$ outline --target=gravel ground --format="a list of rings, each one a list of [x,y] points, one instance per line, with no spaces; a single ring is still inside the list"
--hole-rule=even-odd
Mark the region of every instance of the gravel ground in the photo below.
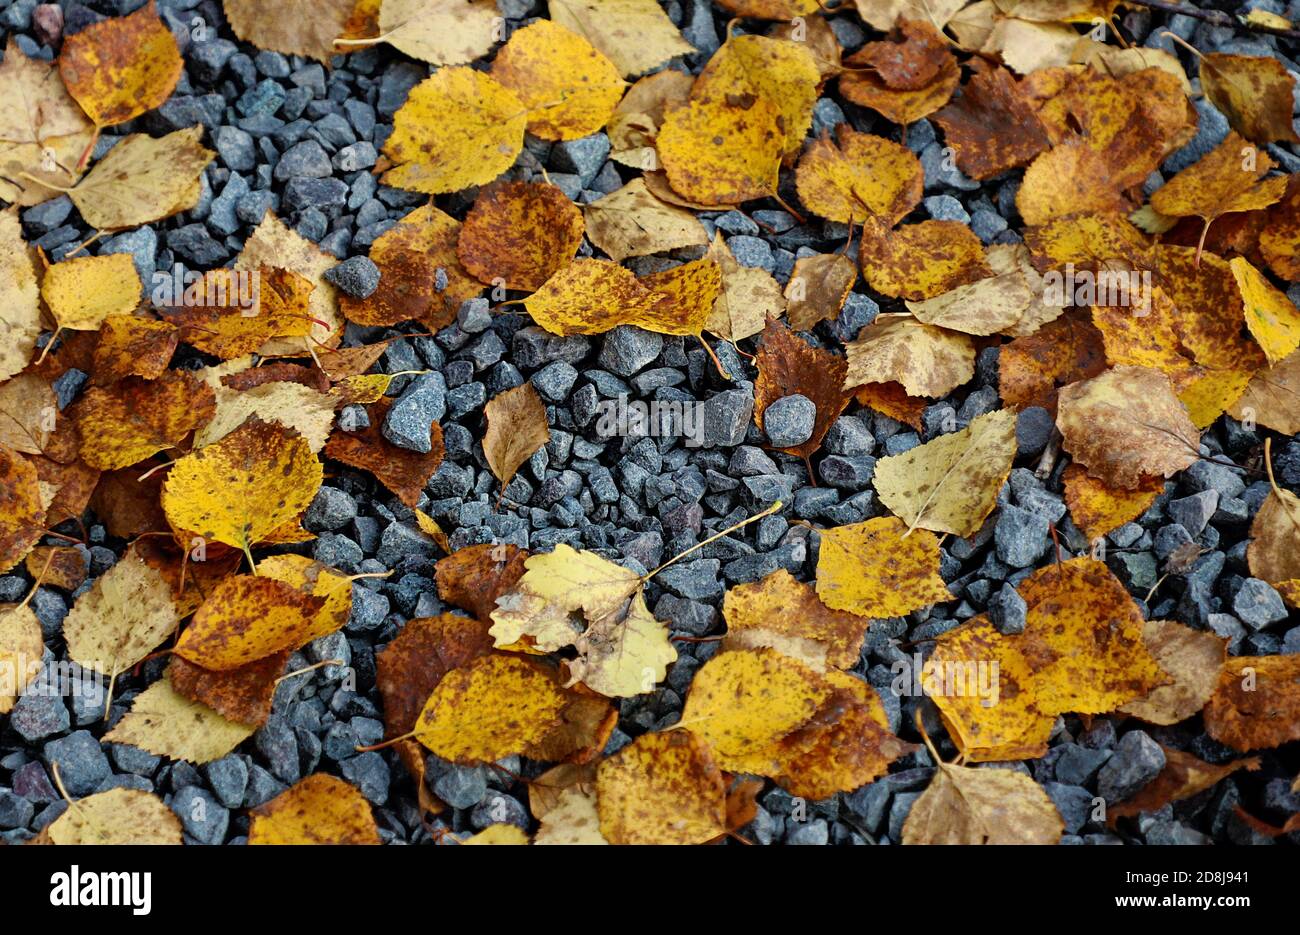
[[[597,339],[551,337],[518,314],[493,315],[480,300],[436,336],[395,341],[380,362],[388,372],[431,369],[429,375],[403,377],[386,434],[397,444],[433,419],[442,423],[448,456],[427,487],[425,510],[445,526],[455,547],[498,540],[541,551],[563,542],[648,568],[781,497],[788,508],[707,547],[653,581],[649,605],[681,637],[718,635],[723,589],[782,568],[809,580],[817,562],[817,535],[795,520],[834,526],[882,514],[870,482],[875,462],[999,407],[996,348],[982,354],[974,381],[928,409],[923,433],[851,403],[812,462],[816,487],[800,461],[771,452],[752,419],[754,368],[723,341],[717,349],[734,382],[724,382],[697,343],[623,328]],[[349,573],[394,571],[391,578],[359,580],[347,629],[306,648],[288,667],[341,657],[357,672],[356,692],[343,690],[328,667],[282,683],[270,721],[235,753],[199,768],[98,739],[166,665],[157,659],[119,682],[107,725],[97,699],[32,690],[0,722],[0,840],[29,839],[65,809],[46,769],[55,758],[74,796],[119,787],[154,789],[179,813],[189,843],[242,843],[248,810],[314,770],[339,774],[371,800],[385,841],[430,844],[410,779],[391,751],[355,753],[383,734],[374,656],[410,618],[444,612],[432,581],[435,547],[416,531],[412,513],[367,475],[333,465],[305,524],[320,537],[300,550]],[[104,135],[100,153],[128,131],[160,133],[202,122],[220,158],[209,167],[198,207],[166,222],[114,235],[92,249],[131,254],[145,280],[177,261],[201,270],[227,263],[268,207],[344,263],[331,275],[349,293],[373,289],[377,270],[359,254],[424,196],[379,186],[370,172],[399,104],[429,69],[384,47],[357,52],[333,70],[235,42],[213,0],[158,0],[186,55],[186,70],[173,97],[157,111]],[[1300,629],[1271,587],[1249,577],[1245,559],[1248,524],[1269,489],[1256,473],[1203,460],[1178,476],[1144,516],[1109,535],[1107,563],[1141,601],[1175,547],[1192,539],[1208,550],[1188,573],[1162,582],[1145,612],[1226,635],[1235,655],[1300,652]],[[1296,745],[1263,754],[1263,765],[1115,834],[1089,819],[1093,798],[1141,787],[1164,762],[1157,742],[1221,763],[1234,754],[1205,736],[1198,717],[1176,727],[1143,729],[1130,720],[1060,718],[1047,757],[1014,765],[1043,785],[1064,815],[1068,843],[1270,843],[1234,815],[1236,805],[1278,824],[1300,806],[1289,785],[1300,766]],[[944,545],[942,572],[957,600],[903,618],[874,621],[857,671],[882,690],[895,730],[912,741],[915,700],[891,695],[891,665],[948,628],[987,609],[1015,614],[1004,588],[1051,561],[1050,523],[1073,555],[1089,547],[1065,514],[1058,467],[1044,482],[1033,474],[1052,425],[1045,411],[1029,409],[1018,422],[1019,455],[1000,507],[980,534]],[[868,787],[803,807],[770,783],[746,837],[760,844],[896,843],[908,809],[932,776],[933,762],[923,749]],[[934,129],[924,120],[909,127],[906,142],[926,166],[926,199],[916,215],[966,221],[987,244],[1018,240],[1014,198],[1019,172],[981,185],[944,166]],[[509,485],[506,508],[493,512],[496,485],[479,448],[484,401],[528,379],[547,403],[553,438]],[[740,263],[769,269],[783,283],[798,256],[835,249],[846,235],[842,225],[797,222],[768,202],[751,211],[704,214],[705,228],[722,230]],[[460,832],[503,820],[529,826],[524,787],[501,770],[452,766],[429,758],[434,793],[454,807],[434,824]],[[512,176],[549,179],[581,203],[619,188],[632,174],[606,159],[609,140],[601,135],[555,145],[530,139]],[[597,403],[622,395],[706,403],[705,443],[689,447],[676,438],[601,438],[594,429]],[[715,642],[678,641],[681,658],[657,692],[624,702],[610,749],[677,720],[693,673],[718,648]],[[1138,42],[1187,55],[1157,34],[1167,27],[1203,50],[1276,55],[1296,73],[1293,44],[1138,11],[1123,20]],[[25,235],[57,261],[92,233],[64,196],[23,212]],[[685,61],[696,72],[717,45],[728,14],[701,0],[664,5],[701,54]],[[1257,468],[1263,437],[1224,417],[1205,434],[1203,455]],[[0,29],[30,55],[50,57],[49,37],[31,22],[36,0],[12,0],[0,13]],[[815,107],[814,133],[843,122],[897,139],[898,128],[828,93]],[[47,663],[65,658],[60,622],[77,594],[42,586],[32,602],[47,636]],[[870,294],[855,291],[838,321],[816,327],[819,342],[837,348],[883,309]],[[1213,148],[1228,132],[1224,117],[1199,100],[1200,130],[1166,170],[1182,169]],[[139,0],[64,3],[67,31],[140,7]],[[91,579],[111,566],[124,547],[89,518]],[[1300,491],[1300,441],[1274,438],[1278,481]],[[847,52],[868,38],[852,14],[829,19]],[[512,29],[540,10],[534,0],[498,0]],[[19,570],[0,578],[0,602],[22,599],[31,580]],[[808,412],[795,401],[772,431],[798,438]],[[368,343],[401,330],[351,328],[346,344]],[[1300,5],[1262,0],[1245,5],[1300,19]],[[1296,147],[1268,147],[1287,172],[1300,170]],[[203,42],[190,41],[195,16],[218,30]],[[661,257],[629,262],[639,274],[673,264]],[[461,218],[474,193],[438,202]],[[509,773],[533,776],[536,765],[507,761]],[[77,380],[62,379],[61,403],[76,397]]]

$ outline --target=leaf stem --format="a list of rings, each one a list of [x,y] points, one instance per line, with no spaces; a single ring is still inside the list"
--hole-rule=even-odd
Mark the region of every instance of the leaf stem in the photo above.
[[[747,525],[779,511],[783,506],[783,501],[777,500],[766,509],[714,534],[670,559],[640,578],[641,584],[645,583],[662,571],[693,552]]]

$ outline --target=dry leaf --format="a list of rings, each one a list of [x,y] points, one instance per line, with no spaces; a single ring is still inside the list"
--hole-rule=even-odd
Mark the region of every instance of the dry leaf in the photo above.
[[[843,253],[802,256],[796,260],[785,290],[787,315],[791,328],[796,331],[809,331],[821,320],[836,320],[857,278],[858,272],[855,263]]]
[[[97,125],[102,127],[123,123],[161,105],[170,96],[182,73],[183,63],[175,38],[159,17],[154,0],[129,15],[95,22],[75,34],[65,36],[59,60],[59,71],[70,94]]]
[[[1292,123],[1294,80],[1282,63],[1274,58],[1215,53],[1199,56],[1201,85],[1206,98],[1226,117],[1233,129],[1252,142],[1262,145],[1276,141],[1299,142]]]
[[[237,36],[259,48],[315,59],[328,65],[332,56],[338,53],[333,40],[345,34],[356,0],[282,0],[274,6],[269,6],[262,0],[223,0],[224,11],[232,29]]]
[[[435,422],[430,424],[430,451],[422,453],[394,445],[383,436],[382,427],[391,403],[386,400],[381,400],[367,408],[369,426],[351,433],[337,428],[325,446],[325,456],[351,466],[370,472],[405,504],[414,510],[426,484],[442,462],[445,452],[441,427]]]
[[[1057,844],[1064,831],[1064,823],[1056,807],[1043,788],[1027,775],[1005,768],[972,768],[940,762],[931,783],[914,803],[903,826],[902,844],[959,844],[964,845]]]
[[[506,288],[532,292],[537,289],[552,275],[572,260],[581,243],[583,232],[583,215],[560,189],[548,183],[502,182],[481,189],[460,230],[456,253],[465,269],[483,283],[503,282]]]
[[[706,744],[688,730],[644,734],[599,765],[596,782],[601,835],[612,844],[700,844],[725,832],[725,782]]]
[[[586,38],[614,63],[620,73],[625,76],[641,74],[659,66],[673,57],[693,53],[695,49],[680,34],[655,0],[556,0],[548,5],[551,18],[557,23]]]
[[[967,335],[932,326],[905,315],[898,316],[884,315],[864,327],[856,339],[846,344],[848,366],[844,384],[846,390],[867,383],[898,382],[910,395],[942,397],[974,376],[975,346]]]
[[[119,141],[68,194],[87,223],[101,230],[137,227],[192,209],[200,198],[200,175],[217,154],[199,143],[204,127],[194,126],[157,138],[135,133]]]
[[[1300,718],[1296,715],[1300,704],[1300,655],[1237,656],[1224,665],[1215,691],[1203,711],[1206,732],[1214,739],[1236,750],[1270,749],[1300,738]]]
[[[254,733],[254,728],[232,722],[206,706],[188,699],[177,693],[166,679],[161,679],[135,697],[131,710],[102,738],[107,742],[129,744],[156,755],[189,762],[196,765],[222,758]]]
[[[819,448],[826,434],[847,405],[849,396],[844,392],[846,361],[837,355],[813,347],[793,333],[777,319],[769,319],[763,333],[763,339],[755,359],[758,375],[754,388],[754,420],[761,430],[764,426],[763,417],[767,407],[779,399],[795,394],[802,395],[815,405],[815,415],[812,430],[808,439],[800,444],[779,450],[798,457],[808,458]]]
[[[51,843],[57,845],[181,845],[183,841],[181,821],[170,807],[153,794],[136,789],[114,788],[72,802],[67,810],[49,825],[47,833]]]
[[[498,395],[487,403],[484,410],[487,423],[482,442],[484,453],[490,468],[501,484],[503,494],[521,465],[551,439],[545,407],[531,383],[525,383]]]
[[[939,573],[940,555],[938,538],[923,529],[911,529],[897,517],[878,517],[862,522],[820,531],[821,542],[817,567],[816,593],[826,606],[870,618],[899,617],[953,598]]]
[[[629,257],[659,253],[690,246],[707,245],[709,241],[703,226],[691,212],[663,203],[648,192],[643,179],[639,178],[586,206],[584,212],[587,238],[617,263]]]
[[[1173,678],[1172,684],[1157,687],[1146,696],[1122,706],[1120,711],[1154,724],[1171,725],[1191,717],[1202,709],[1213,693],[1218,682],[1220,671],[1226,659],[1226,640],[1211,632],[1199,631],[1172,621],[1148,620],[1143,624],[1143,639],[1162,670]]]
[[[903,218],[920,202],[923,191],[923,171],[918,158],[905,147],[881,137],[857,132],[841,124],[836,131],[836,143],[826,134],[808,146],[796,167],[796,186],[800,200],[810,211],[828,220],[849,223],[862,222],[871,214],[879,216],[886,225],[891,226]]]
[[[369,802],[355,787],[333,776],[319,773],[307,777],[273,799],[252,810],[248,836],[249,845],[318,845],[323,844],[376,845],[381,843]]]

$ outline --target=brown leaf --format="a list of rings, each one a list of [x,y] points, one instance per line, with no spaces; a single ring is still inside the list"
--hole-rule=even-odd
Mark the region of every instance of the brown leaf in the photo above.
[[[1252,142],[1263,145],[1276,141],[1300,142],[1292,123],[1294,80],[1283,64],[1273,57],[1209,53],[1200,57],[1200,79],[1205,96],[1228,120],[1233,129]]]
[[[502,279],[506,288],[532,292],[538,288],[553,274],[572,260],[582,240],[584,216],[560,189],[550,183],[496,182],[481,189],[460,230],[456,253],[467,271],[489,286]]]
[[[22,455],[0,445],[0,570],[7,571],[26,555],[39,539],[44,529],[46,512],[42,501],[36,469]]]
[[[478,619],[488,621],[496,608],[496,598],[513,590],[525,571],[525,563],[529,553],[512,544],[503,543],[496,545],[486,543],[464,547],[439,560],[435,568],[435,577],[439,595],[443,600],[468,610]]]
[[[173,656],[166,672],[173,689],[182,696],[208,706],[229,720],[252,727],[261,727],[270,716],[279,678],[283,673],[292,651],[285,650],[234,669],[222,671],[206,670],[178,655]]]
[[[1273,748],[1300,738],[1300,654],[1253,657],[1236,656],[1223,667],[1216,690],[1203,711],[1206,731],[1212,738],[1239,751]]]
[[[1102,335],[1092,323],[1084,310],[1070,309],[1060,318],[1048,323],[1034,334],[1016,339],[1002,348],[999,360],[999,393],[1006,405],[1016,409],[1039,406],[1055,413],[1057,405],[1057,395],[1060,387],[1098,375],[1105,369],[1106,361]]]
[[[1153,813],[1174,802],[1182,801],[1212,787],[1228,776],[1242,769],[1253,771],[1259,768],[1261,762],[1257,756],[1218,765],[1205,762],[1190,754],[1167,747],[1162,747],[1165,754],[1165,765],[1157,777],[1138,792],[1121,803],[1107,803],[1106,816],[1107,825],[1113,828],[1120,818],[1135,816],[1144,812]]]
[[[796,331],[809,331],[821,320],[836,320],[857,278],[858,271],[851,258],[839,253],[800,257],[796,261],[785,290],[787,315],[791,328]]]
[[[371,473],[405,504],[413,509],[418,502],[424,486],[442,462],[445,452],[441,427],[436,421],[430,424],[430,453],[420,453],[394,445],[382,435],[382,425],[391,405],[390,400],[382,399],[367,408],[370,423],[366,428],[350,433],[339,428],[334,431],[324,449],[326,456]]]
[[[1045,127],[1010,73],[1001,67],[977,74],[964,86],[962,96],[935,114],[934,121],[943,128],[946,143],[955,150],[958,167],[970,177],[980,180],[990,178],[1014,167],[1026,165],[1050,146]]]
[[[487,425],[482,444],[485,456],[493,473],[501,482],[501,497],[521,465],[551,439],[545,407],[531,383],[524,383],[495,397],[484,406]]]
[[[770,319],[767,323],[756,359],[758,375],[755,385],[755,422],[762,430],[764,412],[775,400],[798,393],[813,402],[816,412],[811,436],[801,444],[780,450],[797,457],[807,458],[819,448],[826,433],[845,408],[849,398],[843,389],[847,366],[844,358],[824,350],[813,348],[776,319]]]

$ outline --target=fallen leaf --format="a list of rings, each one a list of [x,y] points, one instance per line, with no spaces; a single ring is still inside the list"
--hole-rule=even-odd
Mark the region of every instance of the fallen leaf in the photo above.
[[[217,154],[199,143],[204,127],[197,125],[156,138],[143,134],[131,134],[114,146],[68,194],[87,224],[101,230],[139,227],[194,208],[200,197],[200,175]]]
[[[166,679],[160,679],[136,696],[131,708],[103,738],[106,742],[132,745],[152,754],[197,765],[222,758],[254,733],[254,728],[230,721],[205,705],[189,700],[175,691]]]
[[[1016,269],[1011,271],[963,285],[927,300],[904,303],[914,317],[928,325],[977,336],[986,336],[1006,331],[1020,321],[1034,300],[1034,295],[1023,271]]]
[[[876,215],[889,227],[898,222],[920,203],[923,191],[923,171],[918,158],[907,148],[884,138],[854,131],[845,124],[836,128],[836,143],[826,134],[809,145],[797,164],[795,182],[800,201],[813,213],[828,220],[844,223],[861,223],[871,214]]]
[[[725,832],[725,782],[706,744],[689,731],[674,731],[644,734],[601,763],[595,779],[601,835],[612,844],[700,844]]]
[[[1229,264],[1241,294],[1247,328],[1259,343],[1271,365],[1276,365],[1300,347],[1300,312],[1286,295],[1274,287],[1258,270],[1242,257],[1234,257]]]
[[[687,102],[694,82],[694,77],[672,69],[666,69],[640,79],[626,92],[605,129],[611,144],[610,158],[621,164],[651,172],[661,169],[655,147],[655,141],[666,112]]]
[[[854,398],[863,406],[878,412],[921,431],[923,427],[922,416],[928,405],[927,400],[909,396],[900,384],[893,382],[863,384],[854,389]]]
[[[821,320],[836,320],[858,277],[857,267],[850,258],[840,253],[830,254],[817,254],[797,258],[785,289],[787,318],[794,331],[809,331]]]
[[[955,57],[949,52],[946,39],[927,22],[900,20],[899,25],[903,40],[868,43],[844,62],[851,68],[864,66],[875,71],[847,70],[840,75],[839,86],[842,95],[852,102],[879,112],[892,122],[905,126],[934,113],[948,103],[958,86],[961,72]]]
[[[174,529],[188,531],[247,552],[253,544],[267,539],[276,529],[296,520],[314,498],[323,478],[323,467],[306,442],[294,432],[254,418],[219,441],[174,461],[163,486],[161,501],[167,519]]]
[[[1288,435],[1300,432],[1300,352],[1295,352],[1275,365],[1258,371],[1251,379],[1239,399],[1228,408],[1229,415],[1238,420],[1249,419]]]
[[[1270,749],[1300,738],[1300,719],[1296,715],[1300,700],[1300,656],[1294,655],[1255,656],[1236,656],[1223,666],[1216,689],[1203,711],[1205,728],[1210,737],[1236,750]]]
[[[1174,679],[1171,684],[1157,687],[1144,697],[1123,705],[1120,711],[1153,724],[1172,725],[1191,717],[1202,709],[1213,693],[1218,682],[1219,673],[1226,659],[1226,640],[1211,632],[1199,631],[1172,621],[1148,620],[1143,624],[1143,640],[1162,670]]]
[[[441,599],[467,610],[480,621],[487,621],[496,607],[496,598],[514,589],[524,572],[528,552],[510,544],[503,543],[498,545],[486,544],[472,545],[455,551],[436,563],[435,572],[438,594]]]
[[[614,64],[581,35],[549,20],[537,20],[514,31],[492,63],[491,74],[506,89],[515,93],[527,111],[527,130],[532,135],[545,140],[573,140],[598,132],[609,119],[627,87]]]
[[[300,555],[284,554],[269,556],[258,563],[257,574],[288,584],[305,594],[319,598],[324,602],[313,618],[304,642],[316,640],[341,630],[350,619],[352,606],[352,579],[321,563]]]
[[[46,515],[36,469],[20,454],[0,444],[0,570],[7,571],[20,561],[40,539],[44,531]]]
[[[137,664],[175,632],[182,615],[163,576],[131,549],[118,562],[96,579],[92,587],[78,598],[63,621],[68,657],[82,667],[114,678]]]
[[[61,460],[68,460],[62,450],[59,427],[64,418],[58,409],[56,396],[50,383],[36,374],[28,372],[0,384],[0,444],[16,452],[29,455],[58,454]]]
[[[511,166],[521,150],[528,110],[516,94],[491,76],[465,66],[444,67],[415,87],[393,117],[393,130],[382,150],[397,165],[385,173],[382,180],[393,186],[431,194],[450,192],[490,182]]]
[[[1130,202],[1121,194],[1109,161],[1085,141],[1064,143],[1038,155],[1025,171],[1021,187],[1016,196],[1016,208],[1026,223],[1033,226],[1041,226],[1055,219],[1080,214],[1124,213],[1131,207]]]
[[[72,407],[72,414],[81,435],[80,457],[90,466],[102,470],[113,470],[131,466],[161,451],[177,449],[188,434],[212,418],[217,408],[212,390],[186,371],[168,371],[156,381],[147,381],[137,377],[128,377],[109,387],[90,387]]]
[[[223,387],[215,396],[215,414],[194,436],[194,448],[202,448],[214,443],[239,428],[251,416],[294,430],[305,440],[313,453],[319,452],[326,444],[335,415],[335,401],[333,397],[297,383],[281,382],[268,383],[245,391],[237,391]]]
[[[1031,777],[1008,768],[972,768],[940,762],[931,783],[912,805],[903,826],[902,844],[958,844],[963,845],[1058,844],[1064,831],[1064,823],[1051,798]]]
[[[6,674],[0,681],[0,714],[8,714],[17,700],[40,673],[44,649],[44,640],[39,620],[29,605],[0,604],[0,670]]]
[[[603,333],[648,313],[657,300],[655,295],[643,286],[632,272],[610,261],[580,258],[556,272],[531,296],[524,301],[525,307],[536,323],[553,334],[562,335]]]
[[[901,19],[924,21],[941,30],[965,4],[965,0],[883,0],[854,0],[854,4],[861,18],[875,29],[886,32],[894,28]]]
[[[1068,310],[1062,317],[1046,324],[1034,334],[1017,338],[1002,348],[999,357],[999,394],[1007,406],[1018,410],[1038,405],[1055,414],[1058,403],[1058,393],[1061,387],[1099,375],[1106,367],[1106,353],[1102,334],[1083,311]]]
[[[487,403],[484,410],[487,426],[482,439],[483,450],[490,469],[500,482],[503,495],[520,466],[551,439],[545,407],[532,384],[524,383],[496,396]]]
[[[622,75],[627,76],[645,73],[674,57],[694,53],[694,47],[683,38],[659,5],[652,0],[557,0],[549,6],[550,15],[555,22],[584,37],[612,61]]]
[[[504,823],[494,823],[483,830],[460,841],[461,845],[492,845],[523,846],[529,843],[527,834],[516,825]]]
[[[131,312],[140,303],[141,281],[131,256],[127,254],[108,254],[100,256],[75,257],[51,265],[45,272],[41,287],[41,295],[60,328],[71,330],[96,331],[107,316]]]
[[[573,645],[579,657],[568,661],[570,684],[579,682],[606,696],[628,697],[649,691],[666,676],[667,666],[678,658],[665,627],[648,612],[643,595],[643,578],[593,553],[575,550],[562,542],[550,554],[530,556],[516,589],[498,598],[491,631],[498,647],[517,643],[527,637],[533,646],[548,653]]]
[[[887,316],[879,317],[860,331],[857,338],[846,344],[847,366],[844,383],[846,389],[869,383],[898,382],[909,395],[942,397],[974,376],[975,348],[969,336],[929,325],[907,315]]]
[[[340,51],[334,44],[335,39],[345,34],[356,0],[286,0],[271,8],[260,0],[226,0],[223,4],[226,17],[235,35],[259,48],[314,59],[328,65],[332,57]]]
[[[534,838],[534,845],[609,845],[600,831],[600,821],[596,795],[575,784],[561,791],[554,806],[548,810],[545,816],[539,818],[540,826]]]
[[[779,114],[778,127],[784,133],[783,154],[790,154],[798,151],[811,125],[813,107],[817,99],[821,76],[812,53],[804,43],[758,35],[729,35],[723,45],[714,53],[697,77],[691,93],[691,100],[703,103],[750,98],[763,99],[776,106]]]
[[[1300,550],[1296,546],[1300,536],[1300,497],[1273,484],[1273,488],[1264,500],[1250,526],[1251,541],[1246,552],[1250,574],[1275,586],[1300,578]],[[1270,464],[1270,482],[1274,482]]]
[[[709,241],[703,226],[691,212],[663,203],[649,193],[642,178],[637,178],[621,188],[587,205],[584,210],[586,234],[590,242],[618,263],[631,256],[643,256],[691,246],[707,245]]]
[[[940,561],[939,540],[926,530],[909,529],[906,523],[896,517],[884,516],[844,526],[821,530],[816,587],[818,596],[827,607],[869,618],[899,617],[953,598],[939,573]]]
[[[166,370],[176,349],[179,339],[179,331],[169,323],[135,315],[115,314],[106,317],[101,325],[95,350],[92,383],[97,386],[107,386],[125,377],[137,376],[150,380],[158,379]]]
[[[487,54],[493,47],[499,20],[495,4],[482,0],[384,0],[380,6],[376,26],[380,39],[409,56],[436,65],[465,65]]]
[[[235,575],[220,582],[182,633],[174,649],[175,654],[197,665],[216,671],[235,669],[285,650],[296,649],[310,640],[314,616],[324,607],[324,599],[311,596],[282,581],[256,575]]]
[[[1064,496],[1071,517],[1075,524],[1090,540],[1094,540],[1136,519],[1148,510],[1164,488],[1164,479],[1160,477],[1143,477],[1136,489],[1131,491],[1109,485],[1091,475],[1079,464],[1071,463],[1063,473]]]
[[[932,220],[902,226],[891,232],[883,230],[878,220],[870,219],[864,226],[864,236],[859,258],[864,277],[875,290],[887,296],[912,300],[933,298],[956,287],[992,275],[985,262],[985,251],[981,242],[968,226],[959,222]]]
[[[879,459],[875,465],[873,482],[882,502],[910,527],[950,533],[963,538],[974,534],[995,506],[998,492],[1009,474],[1016,451],[1014,413],[1009,409],[975,417],[967,428],[935,438],[904,453]]]
[[[723,275],[721,265],[709,255],[703,258],[642,277],[640,283],[655,295],[654,305],[635,319],[636,326],[665,335],[699,336],[710,321],[723,290]]]
[[[174,656],[167,669],[167,677],[176,692],[186,698],[206,706],[230,721],[256,729],[265,724],[272,712],[275,694],[291,654],[288,649],[230,670],[216,671],[196,665],[179,656]]]
[[[337,293],[334,286],[324,278],[324,273],[337,264],[337,259],[321,251],[318,246],[289,228],[269,210],[244,243],[244,247],[234,263],[234,269],[253,271],[284,269],[308,280],[313,286],[308,300],[309,330],[305,336],[272,339],[259,349],[260,355],[295,354],[303,356],[321,353],[339,343],[344,322],[339,313]]]
[[[733,342],[752,336],[763,330],[767,321],[780,315],[786,304],[780,287],[770,273],[760,268],[741,266],[734,256],[720,232],[716,232],[707,257],[716,261],[721,272],[721,290],[705,325],[706,329],[719,336]]]
[[[820,599],[812,586],[798,580],[781,568],[756,582],[737,584],[726,591],[723,609],[727,630],[722,650],[771,648],[800,661],[820,673],[830,668],[847,669],[857,664],[869,621],[854,613],[830,608]]]
[[[1272,57],[1209,53],[1198,57],[1201,86],[1206,98],[1225,116],[1234,130],[1250,141],[1262,145],[1277,141],[1300,142],[1292,124],[1294,80],[1283,64]]]
[[[435,422],[430,423],[430,451],[424,454],[392,444],[383,436],[382,427],[391,404],[386,400],[381,400],[367,408],[369,423],[367,427],[349,433],[337,427],[324,448],[327,457],[371,473],[406,505],[414,510],[427,483],[442,462],[445,452],[441,427]]]
[[[183,841],[181,821],[170,807],[153,794],[136,789],[114,788],[71,802],[67,809],[48,826],[49,841],[56,845],[181,845]]]
[[[490,762],[523,752],[528,746],[542,740],[557,723],[567,699],[553,679],[531,660],[516,655],[482,655],[447,673],[434,688],[414,728],[415,739],[440,757],[461,764]]]
[[[1119,366],[1092,378],[1068,385],[1060,391],[1057,424],[1064,438],[1064,449],[1091,474],[1111,485],[1135,491],[1147,476],[1169,476],[1197,461],[1199,435],[1183,404],[1175,397],[1167,375],[1146,367]]]
[[[735,99],[715,98],[693,101],[668,113],[655,141],[658,157],[674,190],[689,199],[709,204],[736,204],[775,193],[780,161],[785,145],[780,110],[766,98],[749,96]]]
[[[271,800],[251,810],[251,820],[248,833],[248,845],[379,845],[381,841],[369,802],[355,787],[335,777],[320,772],[305,778]]]
[[[1205,762],[1190,754],[1162,745],[1165,756],[1165,765],[1155,779],[1135,794],[1120,803],[1107,803],[1106,813],[1108,826],[1113,827],[1119,818],[1136,816],[1144,812],[1153,813],[1174,802],[1183,801],[1216,785],[1228,776],[1242,769],[1253,771],[1259,768],[1259,758],[1247,758],[1217,765]]]
[[[12,207],[0,213],[0,310],[0,369],[0,380],[8,380],[23,370],[31,360],[41,331],[39,297],[34,265],[23,238],[17,208]]]
[[[548,183],[502,182],[481,189],[460,230],[456,252],[465,269],[483,283],[501,282],[509,289],[534,292],[552,275],[572,260],[581,243],[583,232],[583,214],[559,188]]]
[[[758,372],[754,387],[754,421],[761,430],[764,426],[764,413],[771,404],[784,397],[797,394],[805,397],[815,405],[815,413],[812,431],[808,439],[800,444],[778,450],[797,457],[808,458],[820,447],[824,437],[846,406],[849,398],[844,389],[847,366],[844,359],[827,351],[814,348],[793,333],[777,319],[768,319],[755,361]]]
[[[58,62],[60,74],[69,93],[99,127],[123,123],[159,106],[169,98],[183,71],[183,60],[172,32],[159,17],[154,0],[129,15],[94,22],[72,35],[65,35]]]
[[[1150,205],[1161,214],[1176,217],[1196,216],[1203,220],[1207,229],[1214,220],[1224,214],[1265,208],[1279,200],[1285,191],[1287,180],[1285,176],[1263,178],[1275,164],[1266,152],[1259,151],[1233,131],[1221,144],[1194,164],[1182,170],[1151,196]]]

